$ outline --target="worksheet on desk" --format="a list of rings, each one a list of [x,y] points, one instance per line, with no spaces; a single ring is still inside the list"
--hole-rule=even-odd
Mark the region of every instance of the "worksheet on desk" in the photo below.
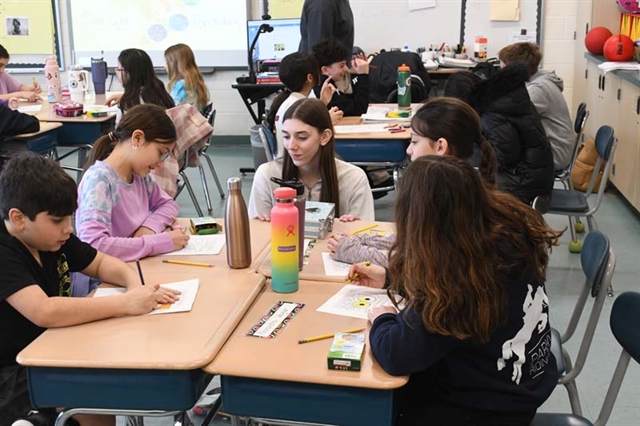
[[[319,312],[352,317],[366,319],[369,312],[371,312],[374,308],[382,306],[393,306],[392,302],[387,293],[387,290],[355,285],[345,285],[321,306],[316,310]],[[400,308],[404,308],[404,303],[400,302]]]
[[[22,113],[37,112],[38,112],[42,109],[42,105],[26,105],[24,106],[20,106],[18,107],[18,111]]]
[[[220,234],[216,235],[191,235],[187,245],[182,249],[165,254],[167,255],[175,256],[184,255],[215,255],[219,254],[226,241],[224,234]]]
[[[168,288],[175,290],[180,291],[179,300],[172,304],[167,304],[159,305],[152,311],[146,315],[170,314],[169,313],[187,312],[192,309],[199,286],[199,278],[177,282],[162,284],[161,287]],[[104,297],[124,294],[127,289],[120,287],[115,287],[113,288],[98,288],[93,297]]]
[[[366,124],[344,125],[337,125],[333,127],[337,135],[341,134],[358,133],[373,133],[384,132],[388,131],[388,125],[383,123],[377,124]]]
[[[323,252],[322,256],[324,267],[325,275],[334,277],[345,277],[348,275],[351,264],[337,261],[332,258],[329,252]]]

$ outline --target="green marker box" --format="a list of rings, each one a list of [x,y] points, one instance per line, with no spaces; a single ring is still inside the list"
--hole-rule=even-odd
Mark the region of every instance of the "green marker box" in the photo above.
[[[210,217],[202,217],[200,218],[192,218],[190,221],[190,230],[192,234],[196,235],[205,235],[221,233],[222,231],[222,226],[216,222],[214,218]]]
[[[357,333],[335,333],[333,342],[328,355],[328,368],[334,370],[360,371],[361,369],[363,355],[366,341],[364,331]]]

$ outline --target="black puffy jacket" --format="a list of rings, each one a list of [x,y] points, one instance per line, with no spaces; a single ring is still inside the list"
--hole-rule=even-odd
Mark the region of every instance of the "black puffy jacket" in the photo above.
[[[526,203],[530,203],[537,195],[549,195],[552,189],[554,180],[554,163],[550,144],[535,108],[531,101],[525,86],[528,75],[525,67],[521,65],[513,65],[503,69],[487,80],[477,83],[470,97],[470,103],[480,115],[483,133],[495,150],[498,164],[497,184],[500,189],[512,193]]]

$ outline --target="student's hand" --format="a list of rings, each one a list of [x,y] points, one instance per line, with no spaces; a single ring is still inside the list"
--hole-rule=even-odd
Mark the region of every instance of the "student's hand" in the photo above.
[[[118,93],[110,96],[107,99],[105,103],[105,105],[109,106],[109,107],[117,105],[120,101],[120,100],[123,95],[122,93]]]
[[[36,93],[32,91],[22,91],[16,93],[17,97],[25,99],[29,102],[34,102],[38,100],[41,100],[40,96]]]
[[[353,215],[345,214],[341,216],[340,216],[339,220],[342,222],[352,222],[358,220],[360,220],[361,219]]]
[[[125,301],[125,313],[128,315],[139,315],[147,313],[154,309],[159,303],[173,303],[171,302],[162,302],[167,299],[165,293],[159,291],[159,285],[154,285],[140,286],[130,290],[124,294]]]
[[[42,88],[41,87],[38,83],[34,81],[34,83],[30,86],[28,86],[28,91],[33,92],[37,94],[39,94],[42,92]]]
[[[325,105],[329,104],[334,94],[337,90],[335,86],[331,84],[332,77],[328,76],[322,86],[320,93],[320,99]]]
[[[353,62],[353,66],[357,74],[369,74],[369,64],[366,60],[358,58],[356,58]]]
[[[155,235],[155,232],[149,228],[142,226],[141,226],[133,233],[132,237],[141,237],[144,235]]]
[[[19,104],[19,99],[16,97],[11,97],[8,101],[8,106],[9,108],[14,110],[18,108]]]
[[[351,280],[353,284],[358,285],[375,288],[382,289],[384,286],[386,275],[386,271],[384,267],[366,262],[354,264],[350,267],[346,281]]]
[[[373,323],[378,316],[388,313],[397,314],[398,312],[395,307],[391,306],[380,306],[375,308],[370,312],[367,315],[370,322]]]
[[[179,299],[180,291],[160,286],[159,286],[156,293],[156,299],[159,303],[163,304],[168,303],[174,303]]]
[[[188,243],[190,236],[181,228],[176,228],[169,232],[174,246],[174,250],[179,250],[185,247]]]
[[[255,218],[257,219],[264,222],[270,222],[270,216],[268,215],[259,215]]]
[[[338,107],[334,106],[329,111],[329,112],[333,126],[334,125],[338,123],[342,120],[344,113]]]
[[[339,241],[348,235],[344,233],[336,233],[331,235],[327,243],[327,246],[330,251],[331,255],[335,254],[336,251],[339,245]]]

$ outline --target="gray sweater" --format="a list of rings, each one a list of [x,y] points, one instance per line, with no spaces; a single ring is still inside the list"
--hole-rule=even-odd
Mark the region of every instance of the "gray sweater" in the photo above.
[[[530,79],[526,84],[531,100],[535,106],[552,148],[555,171],[561,171],[568,166],[572,156],[575,145],[575,135],[569,110],[566,102],[562,94],[564,81],[553,72],[540,71],[534,75]]]

